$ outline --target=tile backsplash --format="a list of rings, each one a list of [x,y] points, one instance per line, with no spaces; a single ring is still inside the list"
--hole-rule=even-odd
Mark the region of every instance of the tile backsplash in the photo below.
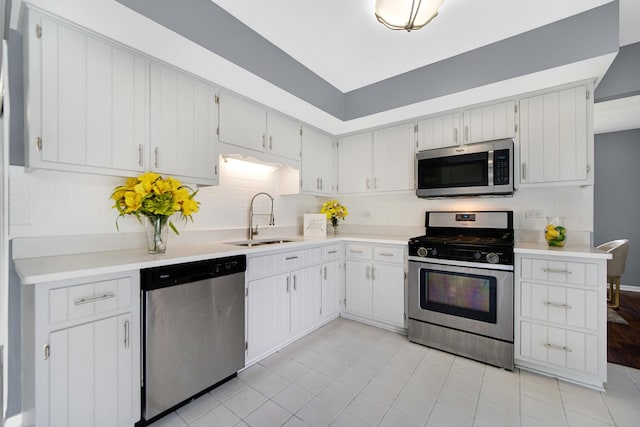
[[[418,199],[413,192],[335,196],[349,208],[350,214],[344,224],[382,231],[381,227],[423,227],[425,210],[513,210],[517,240],[541,240],[546,216],[564,216],[569,234],[583,233],[587,244],[593,229],[593,186],[521,188],[511,197],[495,197],[440,199]],[[10,166],[10,237],[36,237],[117,234],[116,225],[117,213],[110,198],[113,188],[122,183],[124,178],[41,170],[26,171],[22,167]],[[267,192],[275,198],[274,211],[276,227],[301,227],[304,213],[317,213],[324,198],[299,195],[280,195],[278,169],[262,169],[255,171],[237,170],[220,161],[220,186],[200,187],[197,199],[201,202],[200,211],[184,224],[178,217],[173,220],[179,229],[186,231],[239,229],[248,227],[248,214],[251,197],[258,192]],[[142,227],[134,217],[122,217],[118,222],[120,233],[142,233]],[[256,198],[255,212],[269,212],[268,198]],[[525,218],[525,212],[531,208],[541,212],[541,218]],[[260,227],[267,227],[268,216],[256,219]]]

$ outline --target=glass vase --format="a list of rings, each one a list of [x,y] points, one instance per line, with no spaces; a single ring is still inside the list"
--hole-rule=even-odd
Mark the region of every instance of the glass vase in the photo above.
[[[564,247],[567,239],[567,232],[564,223],[564,217],[547,217],[547,224],[544,230],[545,239],[549,247]]]
[[[339,231],[338,227],[339,227],[338,219],[336,218],[331,218],[331,225],[333,230],[333,234],[336,235],[337,235]]]
[[[166,252],[166,244],[168,236],[168,216],[157,215],[159,216],[147,216],[146,227],[146,237],[148,252],[150,254],[161,254]]]

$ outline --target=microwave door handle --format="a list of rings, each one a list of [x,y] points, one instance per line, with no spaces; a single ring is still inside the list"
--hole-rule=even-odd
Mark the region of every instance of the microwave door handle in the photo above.
[[[488,150],[487,170],[488,176],[488,186],[493,187],[494,185],[494,155],[495,151],[494,150],[490,150],[489,152]]]

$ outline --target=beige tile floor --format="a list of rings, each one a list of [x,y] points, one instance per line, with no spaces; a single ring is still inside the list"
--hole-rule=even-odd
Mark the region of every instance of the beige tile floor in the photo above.
[[[603,393],[521,370],[510,372],[411,343],[402,335],[339,318],[240,373],[236,378],[155,423],[152,427],[283,426],[407,426],[453,427],[460,426],[494,427],[511,426],[531,427],[536,426],[640,426],[640,370],[609,364],[607,390]]]

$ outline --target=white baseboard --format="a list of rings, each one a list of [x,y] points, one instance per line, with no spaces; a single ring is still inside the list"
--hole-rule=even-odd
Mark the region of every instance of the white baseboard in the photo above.
[[[640,286],[622,285],[620,286],[620,290],[625,291],[636,292],[640,292]]]

